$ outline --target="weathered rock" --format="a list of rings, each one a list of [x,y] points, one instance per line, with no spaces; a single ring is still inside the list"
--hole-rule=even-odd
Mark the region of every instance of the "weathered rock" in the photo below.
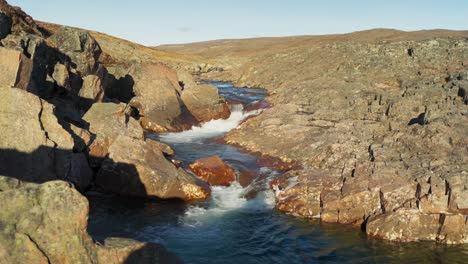
[[[87,200],[82,196],[67,183],[58,181],[53,181],[41,185],[31,184],[21,188],[0,193],[0,199],[4,201],[10,201],[2,206],[0,217],[1,226],[0,245],[6,252],[6,256],[1,256],[9,263],[23,263],[27,260],[37,259],[39,263],[91,263],[95,256],[91,256],[94,245],[92,239],[86,233],[88,206]]]
[[[143,131],[139,123],[134,119],[125,114],[125,104],[105,103],[95,103],[86,113],[82,119],[89,123],[89,131],[96,136],[89,148],[93,166],[98,166],[103,158],[108,154],[108,150],[110,146],[119,135],[125,135],[137,139],[144,139]]]
[[[71,82],[69,72],[66,66],[60,63],[57,63],[54,68],[54,73],[53,71],[52,77],[55,81],[58,86],[63,88],[69,91],[72,89],[71,84]]]
[[[33,67],[33,62],[20,52],[15,50],[7,49],[0,46],[0,57],[2,58],[0,61],[0,72],[3,72],[0,76],[0,85],[20,88],[26,90],[35,85],[31,79]]]
[[[160,146],[152,140],[143,141],[125,136],[118,136],[109,149],[109,155],[104,161],[100,170],[96,178],[96,184],[104,191],[122,195],[149,198],[173,199],[174,198],[185,200],[204,199],[210,195],[210,189],[205,183],[188,174],[181,168],[177,169],[171,162],[166,159],[160,150]]]
[[[423,213],[416,209],[407,209],[403,208],[391,213],[382,216],[372,220],[367,225],[366,230],[367,234],[376,237],[396,241],[406,242],[415,241],[435,241],[450,244],[468,243],[468,228],[465,222],[466,216],[459,214],[451,215]]]
[[[15,178],[22,182],[35,182],[39,183],[59,179],[68,180],[74,183],[82,190],[88,186],[90,181],[88,165],[85,159],[75,157],[73,152],[74,142],[70,134],[59,124],[55,115],[53,106],[34,95],[19,89],[4,87],[0,87],[0,94],[0,132],[0,160],[2,165],[0,169],[0,175]]]
[[[29,184],[17,189],[0,192],[0,200],[9,202],[4,204],[0,213],[0,262],[5,263],[132,263],[158,263],[158,261],[168,261],[168,263],[180,263],[177,257],[168,252],[160,245],[148,243],[147,244],[126,239],[112,239],[103,246],[95,244],[86,231],[89,207],[87,199],[81,195],[67,183],[59,181],[53,181],[42,184]]]
[[[68,27],[62,27],[62,28],[49,38],[49,39],[58,49],[69,57],[74,65],[76,65],[76,70],[83,76],[95,73],[98,68],[98,60],[102,51],[96,40],[90,35],[86,31]]]
[[[12,21],[10,17],[4,13],[0,11],[0,40],[4,38],[10,34],[12,25]]]
[[[211,185],[216,186],[228,186],[236,180],[236,176],[233,170],[228,166],[224,162],[220,157],[216,156],[200,159],[189,165],[189,169],[202,179],[207,182]]]
[[[191,114],[195,117],[198,122],[204,122],[215,119],[227,119],[230,115],[230,111],[228,106],[224,99],[218,94],[218,89],[212,85],[204,84],[206,85],[201,85],[184,89],[181,95],[182,100],[187,107]]]
[[[109,238],[104,241],[104,246],[99,247],[97,252],[99,263],[112,264],[118,264],[122,263],[129,264],[136,264],[145,263],[149,264],[154,263],[163,263],[174,264],[183,263],[176,255],[168,251],[162,246],[158,244],[138,242],[130,239],[116,238]]]
[[[181,89],[178,83],[176,72],[165,66],[158,64],[141,65],[141,69],[135,71],[135,84],[134,89],[135,97],[131,100],[130,105],[138,110],[141,117],[141,123],[144,128],[151,131],[156,132],[179,131],[185,128],[190,128],[195,121],[186,108],[179,95]]]
[[[104,97],[104,89],[102,85],[101,79],[98,76],[94,75],[89,75],[83,78],[83,84],[78,94],[80,98],[80,104],[84,109],[91,107],[92,104],[96,102],[102,102]]]
[[[42,36],[38,26],[32,18],[24,12],[18,7],[14,7],[10,5],[4,0],[0,0],[0,10],[3,14],[9,18],[9,20],[5,20],[1,21],[0,25],[4,23],[9,24],[9,30],[15,34],[27,33]]]

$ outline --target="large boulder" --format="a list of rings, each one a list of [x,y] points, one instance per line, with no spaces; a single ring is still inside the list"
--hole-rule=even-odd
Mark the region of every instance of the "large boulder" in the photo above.
[[[33,62],[29,59],[23,54],[19,51],[0,47],[0,72],[2,73],[0,76],[0,86],[7,86],[20,88],[26,90],[34,85],[31,78],[33,69]]]
[[[216,156],[200,159],[189,165],[190,170],[203,180],[214,186],[228,186],[236,180],[236,176],[233,170],[227,165],[224,162],[220,157]]]
[[[54,181],[42,184],[27,184],[21,188],[0,192],[0,201],[10,201],[3,204],[0,213],[0,263],[114,263],[179,263],[178,259],[158,244],[136,242],[126,239],[110,239],[103,245],[96,244],[86,231],[88,219],[89,206],[87,199],[68,184],[61,181]]]
[[[181,168],[177,168],[169,161],[164,156],[160,149],[159,145],[150,140],[143,141],[125,136],[119,136],[110,147],[108,158],[105,159],[99,172],[96,178],[96,183],[103,191],[122,195],[149,198],[152,197],[164,199],[169,199],[176,198],[184,200],[204,199],[210,195],[210,189],[205,183],[188,174]]]
[[[111,103],[95,103],[86,113],[83,117],[83,120],[89,123],[89,131],[95,135],[95,139],[91,143],[89,151],[92,161],[92,166],[98,166],[103,158],[108,154],[108,150],[111,145],[119,135],[125,135],[129,137],[142,140],[144,137],[144,133],[138,121],[125,114],[126,105],[122,103],[121,104]]]
[[[138,110],[140,115],[142,116],[141,121],[142,126],[146,129],[155,132],[179,131],[190,127],[195,121],[192,115],[189,113],[179,95],[181,90],[177,77],[176,72],[166,66],[159,64],[150,64],[139,67],[142,69],[135,69],[135,84],[134,89],[135,97],[130,101],[130,105]]]
[[[104,97],[104,90],[101,79],[98,76],[94,75],[89,75],[85,77],[84,76],[82,86],[79,92],[79,98],[81,107],[88,109],[93,103],[98,102],[102,102]]]
[[[2,179],[13,177],[21,182],[33,182],[40,183],[52,180],[61,179],[75,183],[81,191],[88,187],[92,174],[89,170],[87,160],[79,153],[73,153],[74,142],[71,136],[58,122],[54,112],[54,106],[44,101],[35,95],[19,89],[7,87],[0,87],[0,94],[0,136],[0,175]]]
[[[184,103],[191,114],[195,117],[198,122],[204,122],[215,119],[227,119],[230,115],[230,111],[228,106],[225,100],[219,94],[217,88],[211,85],[206,84],[187,88],[182,91],[181,97]]]
[[[88,33],[86,31],[68,27],[63,27],[48,39],[63,53],[68,56],[82,77],[84,76],[95,73],[98,68],[98,59],[102,52],[101,48],[95,39]]]

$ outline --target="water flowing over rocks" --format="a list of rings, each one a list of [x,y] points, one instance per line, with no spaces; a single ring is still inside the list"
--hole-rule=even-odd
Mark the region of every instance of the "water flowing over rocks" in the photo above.
[[[202,78],[234,81],[238,86],[265,87],[272,96],[268,99],[272,106],[257,117],[244,122],[240,128],[229,133],[225,138],[228,143],[239,145],[249,150],[276,157],[286,162],[298,162],[304,169],[291,171],[273,183],[276,192],[278,209],[295,215],[320,219],[325,222],[354,224],[363,228],[369,235],[401,241],[413,241],[428,240],[443,243],[464,243],[465,222],[453,219],[466,219],[465,199],[468,180],[468,154],[466,136],[468,129],[465,86],[467,78],[468,52],[467,33],[446,31],[404,32],[393,30],[372,30],[349,34],[329,36],[307,36],[295,38],[240,40],[216,43],[216,49],[209,49],[205,42],[166,49],[218,60],[220,65],[230,65],[230,70],[203,73]],[[410,220],[421,224],[399,229],[392,229],[399,221],[403,223]],[[450,229],[445,225],[443,219],[449,219]]]
[[[158,56],[150,60],[143,59],[145,53],[137,52],[139,59],[121,57],[118,49],[109,49],[109,45],[125,46],[113,40],[109,42],[98,35],[105,44],[105,52],[90,31],[36,22],[18,7],[11,7],[5,0],[0,0],[0,132],[0,199],[6,204],[0,215],[0,263],[181,263],[178,259],[161,245],[138,242],[120,238],[106,239],[104,245],[96,244],[86,232],[88,209],[87,199],[78,192],[99,191],[120,195],[147,198],[194,200],[207,198],[211,192],[207,184],[177,167],[167,158],[175,154],[170,147],[162,143],[145,139],[144,130],[179,131],[198,123],[181,98],[182,84],[176,72],[180,73],[186,83],[192,83],[193,90],[198,87],[193,78],[182,69],[175,69],[161,63]],[[211,90],[200,95],[201,103],[194,106],[211,108],[211,119],[226,114],[222,98]],[[151,48],[137,47],[143,51]]]

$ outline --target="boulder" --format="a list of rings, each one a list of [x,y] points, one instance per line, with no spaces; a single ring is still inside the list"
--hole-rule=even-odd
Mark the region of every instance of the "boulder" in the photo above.
[[[147,65],[142,65],[140,69],[135,69],[135,84],[134,89],[135,97],[130,101],[130,105],[138,110],[140,115],[142,116],[141,121],[143,128],[154,132],[180,131],[184,129],[190,128],[195,121],[192,115],[189,113],[179,95],[181,88],[179,85],[176,72],[166,66],[159,64],[149,64]]]
[[[12,21],[10,17],[4,13],[0,11],[0,40],[4,38],[10,34],[12,25]]]
[[[152,140],[143,141],[125,136],[118,136],[109,149],[109,155],[104,161],[96,179],[97,186],[104,191],[121,195],[148,198],[152,198],[171,199],[175,198],[184,200],[205,199],[210,195],[210,189],[205,183],[188,174],[181,168],[177,169],[172,163],[165,158],[158,145]]]
[[[80,75],[84,76],[95,73],[98,68],[98,59],[102,52],[101,48],[95,39],[88,33],[86,31],[68,27],[63,27],[48,39],[58,48],[57,49],[69,57],[71,61],[75,66]]]
[[[228,106],[223,97],[218,94],[218,89],[211,85],[206,84],[204,85],[200,85],[184,89],[181,95],[182,100],[191,114],[195,117],[198,122],[204,122],[215,119],[227,119],[230,115],[230,111]]]
[[[0,86],[6,86],[15,87],[26,90],[32,86],[35,86],[31,78],[33,69],[33,62],[29,59],[23,54],[19,51],[0,47],[0,72],[2,73],[0,76]]]
[[[72,90],[70,76],[69,72],[67,68],[64,64],[58,63],[57,63],[54,68],[53,72],[52,77],[57,85],[68,91]]]
[[[202,179],[207,182],[211,185],[216,186],[228,186],[236,180],[236,176],[233,170],[228,166],[224,162],[220,157],[216,156],[200,159],[189,165],[189,169]]]
[[[126,239],[113,239],[103,246],[96,244],[86,231],[88,219],[89,206],[87,199],[68,184],[61,181],[54,181],[41,184],[29,184],[17,189],[0,192],[0,200],[9,202],[3,204],[0,214],[0,262],[5,263],[132,263],[153,263],[157,260],[165,259],[170,263],[179,263],[178,259],[161,246],[156,244],[136,242]],[[134,262],[125,262],[131,260]]]
[[[102,102],[102,101],[104,97],[104,89],[102,85],[101,79],[98,76],[94,75],[89,75],[83,78],[83,83],[78,95],[79,95],[80,99],[80,104],[82,108],[89,109],[93,103],[98,102]]]
[[[141,264],[139,263],[148,264],[157,263],[178,264],[183,263],[176,255],[168,251],[161,245],[153,243],[145,243],[123,238],[108,238],[104,240],[104,245],[99,247],[97,253],[99,263],[112,264],[119,264],[123,263],[128,264]]]
[[[144,137],[144,133],[138,121],[126,115],[125,112],[126,107],[124,103],[119,104],[113,103],[95,103],[86,113],[83,117],[83,120],[89,123],[89,131],[95,135],[95,138],[89,147],[92,164],[94,166],[98,166],[100,162],[108,153],[109,147],[119,135],[125,135],[129,137],[142,140]]]
[[[54,107],[31,93],[18,89],[6,87],[0,87],[0,94],[0,136],[0,175],[6,177],[12,177],[22,182],[34,182],[39,183],[59,179],[68,180],[77,185],[80,190],[84,190],[90,183],[89,166],[86,160],[73,154],[74,141],[71,136],[58,122],[54,112]]]

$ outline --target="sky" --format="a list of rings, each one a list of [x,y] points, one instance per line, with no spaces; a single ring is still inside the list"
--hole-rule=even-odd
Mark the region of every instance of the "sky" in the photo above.
[[[346,33],[375,28],[391,28],[409,31],[425,29],[437,29],[468,30],[468,0],[324,0],[319,1],[313,0],[200,0],[196,1],[166,0],[162,1],[136,0],[125,1],[113,0],[82,0],[78,1],[62,0],[7,0],[10,4],[19,6],[36,20],[44,21],[98,31],[150,46],[231,38],[245,38],[275,36],[308,35],[316,35],[340,33]]]

